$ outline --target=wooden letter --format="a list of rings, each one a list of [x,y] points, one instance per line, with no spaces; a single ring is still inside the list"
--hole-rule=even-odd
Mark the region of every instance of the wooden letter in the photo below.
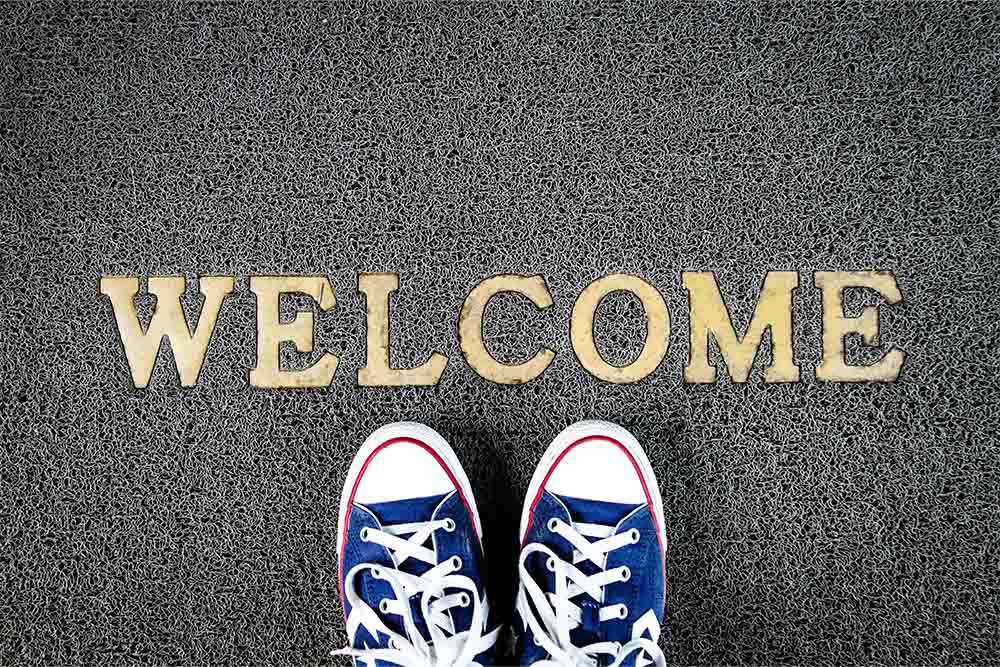
[[[800,374],[793,357],[792,296],[798,285],[797,272],[767,272],[751,321],[744,336],[738,336],[734,329],[730,315],[721,295],[713,272],[683,272],[681,281],[689,293],[690,303],[690,358],[683,375],[686,383],[712,383],[716,381],[716,368],[710,364],[708,356],[708,343],[710,336],[715,339],[734,383],[746,383],[764,334],[769,328],[771,333],[772,363],[764,372],[764,382],[799,382]]]
[[[437,385],[448,362],[447,356],[435,351],[424,364],[412,369],[395,369],[390,367],[390,294],[399,287],[399,275],[390,273],[361,273],[358,279],[358,289],[366,295],[367,307],[367,365],[358,371],[358,381],[361,386],[424,386]]]
[[[851,334],[861,334],[866,345],[877,345],[879,340],[879,315],[876,307],[865,307],[859,317],[853,318],[844,317],[842,295],[845,288],[872,288],[885,298],[888,304],[895,304],[902,300],[894,275],[886,272],[827,272],[822,271],[814,273],[815,286],[822,290],[823,314],[823,361],[816,370],[816,378],[821,381],[856,382],[870,381],[891,382],[897,380],[905,357],[904,351],[892,349],[877,362],[869,366],[853,366],[846,363],[844,352],[844,336]]]
[[[636,276],[620,274],[612,274],[596,280],[583,290],[574,305],[571,318],[571,337],[574,350],[582,366],[594,376],[612,383],[634,383],[644,378],[656,370],[668,350],[670,329],[670,317],[666,303],[658,291],[648,283]],[[627,291],[636,296],[642,303],[645,312],[647,333],[642,351],[634,362],[624,367],[611,366],[601,357],[596,347],[593,334],[595,312],[603,298],[614,291]]]
[[[309,295],[325,311],[335,307],[336,301],[333,288],[325,276],[287,276],[271,277],[255,276],[250,278],[250,285],[257,298],[257,366],[250,371],[250,384],[255,387],[266,388],[299,388],[328,386],[333,380],[339,359],[327,352],[310,368],[299,371],[284,371],[279,369],[279,349],[281,341],[291,341],[299,352],[311,352],[313,348],[314,316],[312,312],[299,312],[291,322],[283,323],[279,322],[279,302],[281,294],[298,293]]]
[[[552,350],[544,348],[528,361],[517,365],[508,365],[497,362],[487,351],[483,337],[482,323],[485,307],[494,295],[504,292],[515,292],[526,296],[540,310],[553,306],[553,301],[542,276],[499,275],[485,280],[475,287],[464,302],[460,315],[459,332],[461,347],[468,364],[482,377],[493,382],[504,384],[520,384],[528,382],[543,373],[556,355]]]
[[[144,388],[148,386],[160,346],[164,337],[169,339],[182,386],[190,387],[196,384],[224,298],[234,290],[234,278],[221,276],[199,278],[199,289],[205,298],[195,331],[192,336],[180,302],[186,284],[183,276],[155,276],[148,279],[148,291],[157,297],[154,313],[146,332],[142,331],[133,300],[139,289],[139,277],[117,276],[101,277],[100,292],[110,298],[135,387]]]

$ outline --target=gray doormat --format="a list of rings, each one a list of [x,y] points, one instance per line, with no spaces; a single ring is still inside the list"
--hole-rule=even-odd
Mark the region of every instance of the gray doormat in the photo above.
[[[597,3],[416,5],[389,2],[326,6],[14,4],[0,7],[0,585],[0,664],[315,664],[346,641],[336,580],[336,505],[348,462],[367,433],[385,422],[415,418],[448,437],[470,473],[485,523],[492,602],[509,615],[516,588],[516,519],[534,464],[562,427],[584,417],[617,420],[644,442],[662,484],[669,538],[667,615],[661,642],[671,663],[964,663],[1000,661],[1000,478],[998,474],[998,90],[1000,14],[991,6],[794,4],[762,10],[736,5],[641,3],[610,9]],[[746,385],[731,382],[717,349],[710,352],[721,373],[715,385],[684,384],[689,325],[684,270],[714,271],[737,328],[747,327],[766,271],[798,271],[793,323],[800,383],[764,384],[767,342]],[[148,389],[134,389],[109,300],[98,293],[101,275],[185,275],[189,318],[198,312],[197,275],[235,275],[196,387],[181,388],[170,350],[162,348]],[[635,273],[659,289],[671,311],[670,349],[660,369],[636,385],[611,385],[584,372],[573,353],[568,326],[574,300],[592,280],[609,273]],[[330,351],[341,361],[330,389],[251,389],[247,375],[256,362],[256,313],[249,275],[326,274],[336,291],[337,307],[317,314],[314,353],[283,352],[283,364],[301,369]],[[904,301],[881,308],[880,339],[873,353],[851,338],[849,357],[871,363],[893,345],[908,355],[897,383],[823,384],[814,377],[823,347],[817,270],[878,270],[894,272]],[[556,361],[539,379],[516,387],[488,383],[467,366],[458,343],[458,310],[482,279],[507,273],[544,276],[555,306],[539,312],[521,297],[501,296],[486,309],[485,333],[494,356],[510,363],[551,347]],[[442,381],[432,388],[363,388],[356,379],[365,359],[365,301],[357,289],[359,272],[398,272],[402,283],[392,302],[392,362],[413,367],[435,350],[450,357]],[[599,349],[611,363],[635,359],[646,331],[638,301],[618,293],[601,304],[596,329]],[[846,311],[883,303],[868,292],[850,291]],[[283,302],[285,316],[314,307],[304,297]]]

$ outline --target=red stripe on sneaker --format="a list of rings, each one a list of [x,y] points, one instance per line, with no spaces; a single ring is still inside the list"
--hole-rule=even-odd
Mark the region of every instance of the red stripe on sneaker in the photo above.
[[[344,534],[341,539],[341,549],[338,567],[339,571],[339,583],[341,599],[346,623],[346,603],[344,593],[343,565],[347,542],[347,535],[349,530],[350,510],[354,503],[354,498],[366,469],[377,454],[389,446],[402,443],[416,445],[422,448],[431,455],[444,471],[457,491],[468,513],[475,531],[476,519],[468,500],[465,496],[457,479],[442,457],[432,447],[421,441],[411,437],[402,436],[389,439],[374,449],[368,456],[362,466],[356,478],[348,500],[346,508],[340,510],[346,512],[343,526]]]

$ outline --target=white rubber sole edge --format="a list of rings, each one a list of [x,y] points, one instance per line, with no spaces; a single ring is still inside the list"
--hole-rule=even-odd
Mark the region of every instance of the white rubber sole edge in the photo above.
[[[653,504],[653,512],[660,534],[660,544],[666,546],[666,534],[661,494],[654,471],[644,450],[636,438],[626,429],[614,423],[598,420],[587,420],[578,422],[564,429],[554,440],[543,455],[532,477],[523,507],[520,528],[520,542],[524,542],[532,503],[538,494],[540,486],[554,463],[565,450],[576,442],[590,436],[605,436],[615,440],[623,445],[637,463]]]
[[[416,422],[396,422],[381,427],[368,436],[355,456],[349,468],[342,492],[338,514],[337,547],[338,559],[343,555],[344,528],[350,508],[348,504],[359,475],[365,463],[371,454],[384,443],[397,438],[405,437],[420,441],[435,451],[445,463],[459,485],[462,494],[468,503],[473,515],[475,528],[478,538],[482,541],[482,527],[472,488],[467,476],[454,451],[444,438],[432,428]]]

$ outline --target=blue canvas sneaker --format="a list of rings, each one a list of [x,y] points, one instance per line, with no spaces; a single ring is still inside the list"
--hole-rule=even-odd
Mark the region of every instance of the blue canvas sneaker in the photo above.
[[[471,486],[453,450],[435,430],[417,423],[394,423],[378,429],[365,441],[350,467],[341,500],[338,530],[338,551],[340,555],[340,585],[350,646],[334,653],[353,657],[356,665],[459,666],[490,664],[499,629],[491,620],[487,599],[482,587],[483,568],[482,529]]]
[[[661,498],[653,470],[640,444],[625,428],[607,422],[584,421],[565,429],[549,447],[532,478],[521,519],[520,585],[517,602],[519,621],[518,657],[520,665],[557,666],[600,665],[627,666],[665,665],[665,657],[657,645],[664,607],[665,581],[665,533]]]

